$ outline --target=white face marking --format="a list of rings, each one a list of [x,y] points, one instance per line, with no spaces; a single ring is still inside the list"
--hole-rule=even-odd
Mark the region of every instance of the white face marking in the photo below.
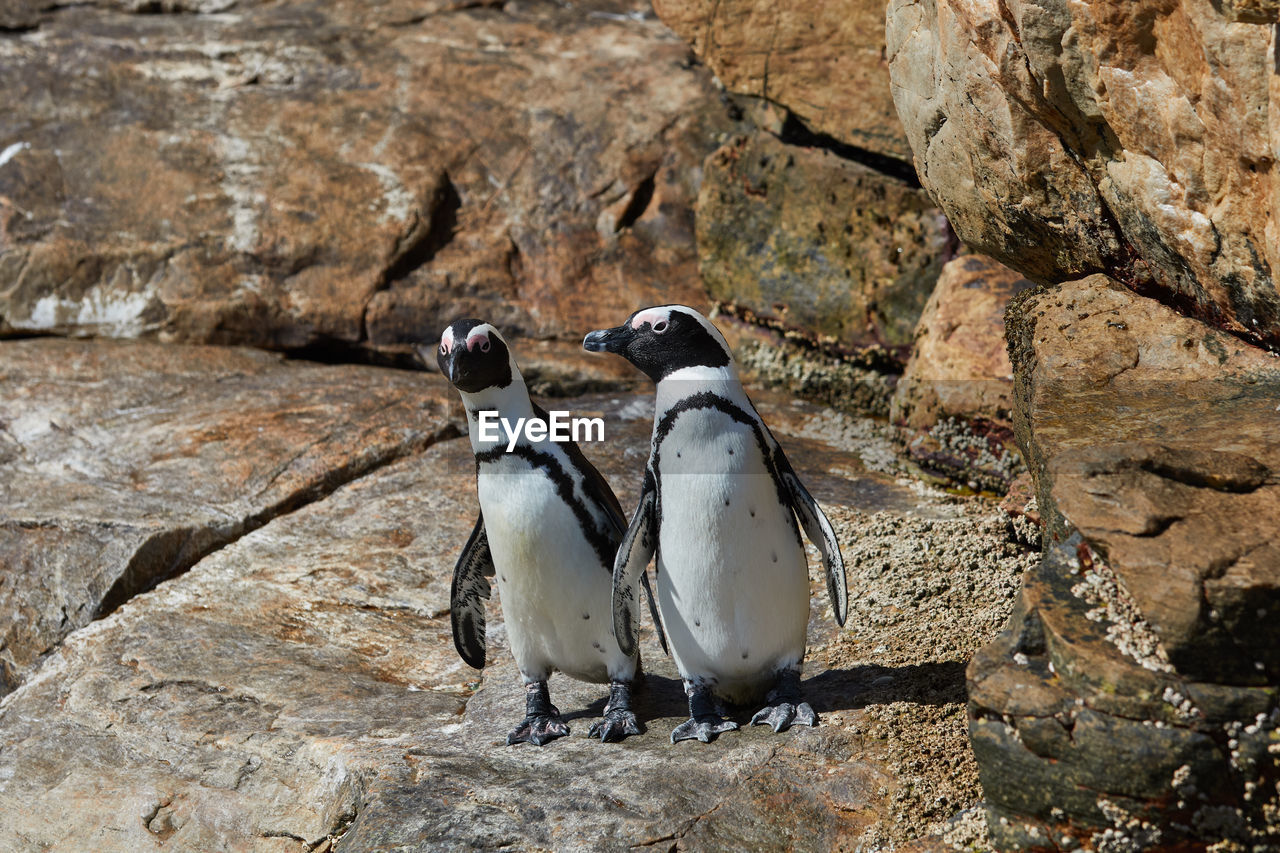
[[[644,310],[637,314],[633,318],[630,325],[632,329],[638,329],[647,322],[651,324],[655,332],[661,333],[665,331],[669,322],[671,306],[664,306]]]
[[[477,327],[468,334],[466,342],[466,347],[469,352],[479,348],[481,352],[487,352],[491,349],[491,344],[489,336],[481,327]]]
[[[451,352],[454,346],[454,339],[452,327],[446,327],[441,339],[440,348],[442,353],[447,355]]]

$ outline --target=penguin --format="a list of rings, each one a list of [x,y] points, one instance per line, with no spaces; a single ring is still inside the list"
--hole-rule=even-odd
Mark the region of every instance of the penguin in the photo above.
[[[695,738],[705,743],[739,726],[722,717],[725,702],[740,705],[765,701],[750,723],[770,725],[775,733],[797,724],[816,726],[817,714],[802,697],[800,686],[809,611],[807,560],[796,519],[820,552],[835,618],[843,626],[848,612],[845,570],[836,537],[828,519],[797,476],[782,449],[744,392],[730,348],[717,328],[696,310],[678,304],[637,310],[619,327],[591,332],[584,339],[585,350],[620,354],[656,382],[656,405],[650,457],[645,468],[641,498],[618,550],[613,569],[613,620],[621,651],[633,651],[636,641],[636,583],[656,553],[658,614],[688,699],[690,717],[671,733],[672,743]]]
[[[612,628],[611,590],[614,558],[626,526],[622,507],[607,483],[574,442],[545,440],[531,442],[525,430],[515,428],[517,441],[508,452],[511,436],[499,420],[497,440],[485,440],[480,414],[492,411],[512,425],[520,418],[541,420],[550,426],[549,414],[532,401],[510,348],[495,326],[477,319],[461,319],[444,329],[436,355],[437,365],[464,401],[476,470],[480,514],[455,566],[449,603],[455,649],[470,667],[483,668],[486,658],[484,601],[491,596],[490,579],[496,577],[511,650],[526,687],[526,717],[507,735],[507,745],[526,742],[540,746],[571,732],[549,697],[548,679],[553,670],[584,681],[611,685],[603,717],[591,726],[590,736],[609,742],[640,733],[630,697],[641,664],[634,644],[624,653]]]

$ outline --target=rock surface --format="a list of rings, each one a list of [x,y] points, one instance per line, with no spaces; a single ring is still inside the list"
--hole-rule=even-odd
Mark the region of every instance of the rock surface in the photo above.
[[[731,122],[707,71],[689,67],[685,45],[639,7],[609,0],[585,4],[441,2],[141,2],[27,3],[4,12],[12,33],[0,40],[0,80],[14,107],[0,116],[0,333],[29,330],[297,348],[385,348],[418,341],[461,313],[487,316],[511,332],[574,338],[644,304],[674,300],[703,304],[696,271],[692,209],[701,163]]]
[[[1019,274],[984,255],[967,255],[947,262],[916,326],[910,360],[895,388],[890,417],[894,422],[914,429],[928,429],[944,419],[957,418],[1011,424],[1013,379],[1004,333],[1004,314],[1011,297],[1033,285]]]
[[[785,106],[813,131],[873,152],[909,161],[911,153],[891,97],[885,57],[884,0],[841,0],[819,3],[790,0],[769,3],[762,0],[655,0],[654,9],[664,22],[688,42],[729,91],[762,98]]]
[[[1275,277],[1280,264],[1280,181],[1274,165],[1278,109],[1271,27],[1237,21],[1274,21],[1274,4],[1162,0],[1089,3],[1029,0],[891,0],[888,11],[888,53],[894,98],[913,150],[920,177],[965,243],[1040,282],[1056,282],[1106,271],[1132,289],[1257,343],[1280,344],[1280,300]]]
[[[708,158],[698,199],[697,235],[701,275],[711,298],[750,310],[758,319],[780,323],[850,350],[875,346],[905,348],[948,253],[954,249],[945,218],[918,187],[822,149],[786,144],[771,133],[760,131],[730,141]]]
[[[343,483],[455,432],[440,377],[349,366],[310,366],[252,350],[31,339],[0,346],[0,381],[7,397],[0,428],[0,609],[4,640],[0,644],[1,691],[8,692],[66,635],[108,612],[128,598],[275,517],[333,491]]]
[[[1280,605],[1280,556],[1271,540],[1280,502],[1280,430],[1280,360],[1099,276],[1019,296],[1009,308],[1011,351],[1017,380],[1017,434],[1037,483],[1039,508],[1055,543],[1028,577],[1008,629],[969,665],[971,734],[990,808],[993,839],[1001,849],[1057,849],[1067,842],[1195,849],[1224,840],[1260,849],[1280,843],[1280,696],[1274,612]]]
[[[910,360],[895,387],[889,413],[890,420],[903,428],[907,452],[926,474],[977,491],[1004,492],[1022,467],[1012,434],[1012,370],[1005,345],[1004,314],[1010,298],[1033,284],[989,257],[970,254],[947,262],[916,327]]]
[[[977,801],[976,777],[963,737],[963,660],[1003,619],[1027,553],[1007,536],[1005,517],[979,506],[961,508],[895,477],[893,449],[882,427],[766,391],[754,399],[816,497],[829,507],[850,562],[858,632],[837,630],[815,574],[806,688],[825,724],[781,735],[748,729],[708,747],[666,740],[686,708],[672,667],[647,632],[643,641],[649,682],[639,701],[647,732],[616,746],[571,737],[543,749],[505,747],[501,739],[520,711],[522,691],[507,652],[496,600],[489,619],[490,665],[483,673],[464,667],[451,646],[447,602],[453,560],[474,519],[473,465],[465,439],[420,442],[397,461],[385,464],[203,556],[191,569],[67,636],[32,677],[0,701],[0,808],[12,848],[263,850],[519,847],[618,849],[639,843],[762,849],[901,844]],[[652,422],[649,394],[579,397],[556,405],[606,418],[609,441],[586,447],[627,506],[633,505]],[[260,374],[293,373],[302,394],[321,394],[304,376],[349,369],[301,366],[230,350],[249,365],[221,381],[204,379],[209,400],[224,390],[226,409],[247,408],[238,384]],[[60,345],[131,365],[141,388],[148,361],[183,365],[209,350],[81,343]],[[555,677],[552,692],[580,736],[603,705],[603,690]],[[43,385],[35,367],[7,375],[6,387],[36,394]],[[389,372],[388,383],[432,388],[431,378]],[[927,648],[914,641],[927,622],[947,626]],[[359,449],[367,437],[347,433],[341,442]],[[194,448],[218,444],[220,433],[209,432]],[[378,370],[363,368],[365,393]],[[10,341],[0,351],[34,346]],[[243,481],[226,475],[227,492]]]

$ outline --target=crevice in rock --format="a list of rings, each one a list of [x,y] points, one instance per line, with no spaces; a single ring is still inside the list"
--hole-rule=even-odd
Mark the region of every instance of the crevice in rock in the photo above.
[[[614,232],[617,233],[634,225],[647,209],[654,196],[656,171],[649,174],[635,187],[625,208],[615,223]]]
[[[363,341],[357,342],[328,337],[321,337],[303,346],[280,350],[284,358],[331,365],[355,364],[397,369],[435,372],[434,365],[425,364],[412,347],[374,347]]]
[[[450,423],[427,435],[419,442],[395,448],[368,458],[359,458],[331,471],[319,482],[226,527],[206,526],[169,531],[152,538],[137,551],[125,571],[105,594],[94,616],[95,621],[109,615],[134,597],[155,588],[161,583],[181,576],[202,560],[270,522],[326,498],[340,488],[409,456],[422,453],[437,443],[463,435],[456,424]]]
[[[458,229],[458,212],[463,201],[446,171],[441,176],[442,183],[433,196],[427,221],[424,227],[419,219],[405,236],[382,277],[379,289],[386,289],[391,283],[404,278],[433,259],[435,255],[452,241]]]
[[[830,135],[813,131],[794,112],[789,112],[777,136],[785,144],[821,149],[829,152],[840,158],[854,162],[901,181],[914,189],[921,189],[922,185],[914,167],[910,163],[841,141]]]

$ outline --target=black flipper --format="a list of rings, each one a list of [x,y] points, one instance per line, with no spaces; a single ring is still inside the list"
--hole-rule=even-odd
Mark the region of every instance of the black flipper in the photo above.
[[[656,549],[657,536],[656,509],[657,492],[655,479],[651,471],[646,470],[640,501],[630,525],[620,543],[613,569],[613,624],[615,636],[623,653],[630,655],[636,650],[638,632],[637,583],[642,577],[647,591],[648,585],[645,570]],[[665,636],[656,618],[657,614],[650,592],[650,604],[665,652]]]
[[[476,669],[484,668],[486,655],[485,636],[485,601],[491,597],[490,579],[494,576],[495,570],[481,514],[456,563],[451,588],[450,607],[453,638],[457,651],[466,663]]]
[[[820,551],[825,571],[828,591],[836,620],[841,627],[846,623],[848,605],[846,574],[837,539],[832,526],[820,507],[797,476],[781,448],[775,441],[774,456],[774,466],[779,480],[785,488],[790,504],[807,536]]]

